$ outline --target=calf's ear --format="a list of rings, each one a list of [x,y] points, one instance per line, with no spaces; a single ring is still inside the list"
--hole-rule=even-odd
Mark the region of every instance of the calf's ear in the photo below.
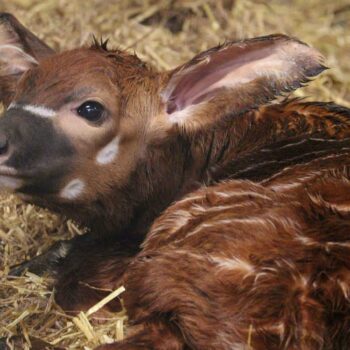
[[[170,72],[168,78],[168,82],[161,95],[165,108],[165,117],[170,124],[176,124],[186,131],[194,131],[214,123],[225,116],[233,117],[267,103],[282,94],[297,89],[324,70],[323,58],[319,52],[296,39],[283,35],[277,34],[235,42],[229,42],[201,53],[185,64]]]
[[[13,15],[6,13],[0,13],[0,100],[7,106],[10,102],[15,90],[17,81],[25,71],[38,64],[38,62],[49,55],[53,55],[54,51],[21,24]]]

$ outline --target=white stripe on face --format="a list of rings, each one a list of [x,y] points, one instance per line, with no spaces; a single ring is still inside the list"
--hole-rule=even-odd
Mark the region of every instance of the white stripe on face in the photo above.
[[[71,200],[76,199],[81,195],[85,187],[85,182],[79,179],[74,179],[68,183],[62,190],[60,194],[60,195],[62,198]]]
[[[18,108],[29,112],[35,115],[36,116],[44,118],[51,118],[55,117],[57,113],[52,109],[44,106],[38,105],[29,105],[31,104],[23,105],[19,105],[15,103],[11,103],[7,110],[9,110],[13,108]]]
[[[117,136],[109,143],[100,150],[97,155],[96,158],[97,163],[104,165],[107,164],[111,163],[116,157],[118,153],[119,149],[119,137]]]

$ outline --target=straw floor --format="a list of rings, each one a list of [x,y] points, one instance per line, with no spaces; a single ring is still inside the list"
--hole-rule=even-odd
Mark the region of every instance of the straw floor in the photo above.
[[[326,56],[327,65],[331,68],[307,87],[297,92],[297,96],[308,96],[312,99],[327,101],[331,100],[350,107],[350,0],[265,0],[176,0],[169,1],[135,0],[0,0],[0,11],[12,12],[28,27],[55,49],[64,50],[90,43],[92,32],[98,37],[110,38],[110,45],[134,51],[142,58],[152,63],[160,69],[169,69],[183,62],[196,53],[226,40],[282,32],[295,36],[316,47]],[[46,211],[23,203],[11,196],[2,196],[0,200],[0,337],[15,334],[30,335],[70,349],[90,349],[100,343],[122,338],[126,320],[124,314],[116,315],[111,319],[96,323],[91,316],[74,319],[64,314],[54,302],[53,294],[46,280],[30,274],[20,278],[10,278],[6,276],[10,266],[46,250],[54,242],[83,232],[75,224]]]

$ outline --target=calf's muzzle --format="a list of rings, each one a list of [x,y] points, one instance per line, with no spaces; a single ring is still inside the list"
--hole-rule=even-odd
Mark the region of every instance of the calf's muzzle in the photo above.
[[[0,177],[9,176],[21,180],[21,186],[15,188],[16,191],[31,194],[39,194],[52,193],[59,189],[63,177],[71,170],[75,152],[74,148],[69,140],[63,133],[56,129],[53,120],[46,118],[41,118],[33,114],[18,107],[8,109],[0,120]],[[0,180],[0,189],[3,187]]]

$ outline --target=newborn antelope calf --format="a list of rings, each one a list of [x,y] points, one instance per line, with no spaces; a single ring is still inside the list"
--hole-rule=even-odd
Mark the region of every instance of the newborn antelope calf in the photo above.
[[[55,277],[56,301],[68,312],[84,311],[106,294],[102,291],[126,285],[124,298],[133,332],[125,341],[99,347],[111,349],[343,349],[349,341],[348,318],[349,274],[347,228],[348,224],[349,148],[349,110],[333,104],[289,100],[269,105],[277,96],[296,89],[324,70],[320,53],[301,42],[283,35],[274,35],[224,44],[201,53],[185,64],[171,71],[158,72],[135,56],[121,50],[109,50],[104,43],[57,53],[20,24],[11,14],[0,14],[0,98],[7,109],[0,121],[0,184],[2,188],[16,193],[25,200],[64,214],[88,227],[89,232],[70,241],[59,242],[44,254],[14,268],[10,273],[18,274],[27,269],[38,274],[47,273]],[[120,310],[121,304],[117,300],[107,305],[106,312]]]

